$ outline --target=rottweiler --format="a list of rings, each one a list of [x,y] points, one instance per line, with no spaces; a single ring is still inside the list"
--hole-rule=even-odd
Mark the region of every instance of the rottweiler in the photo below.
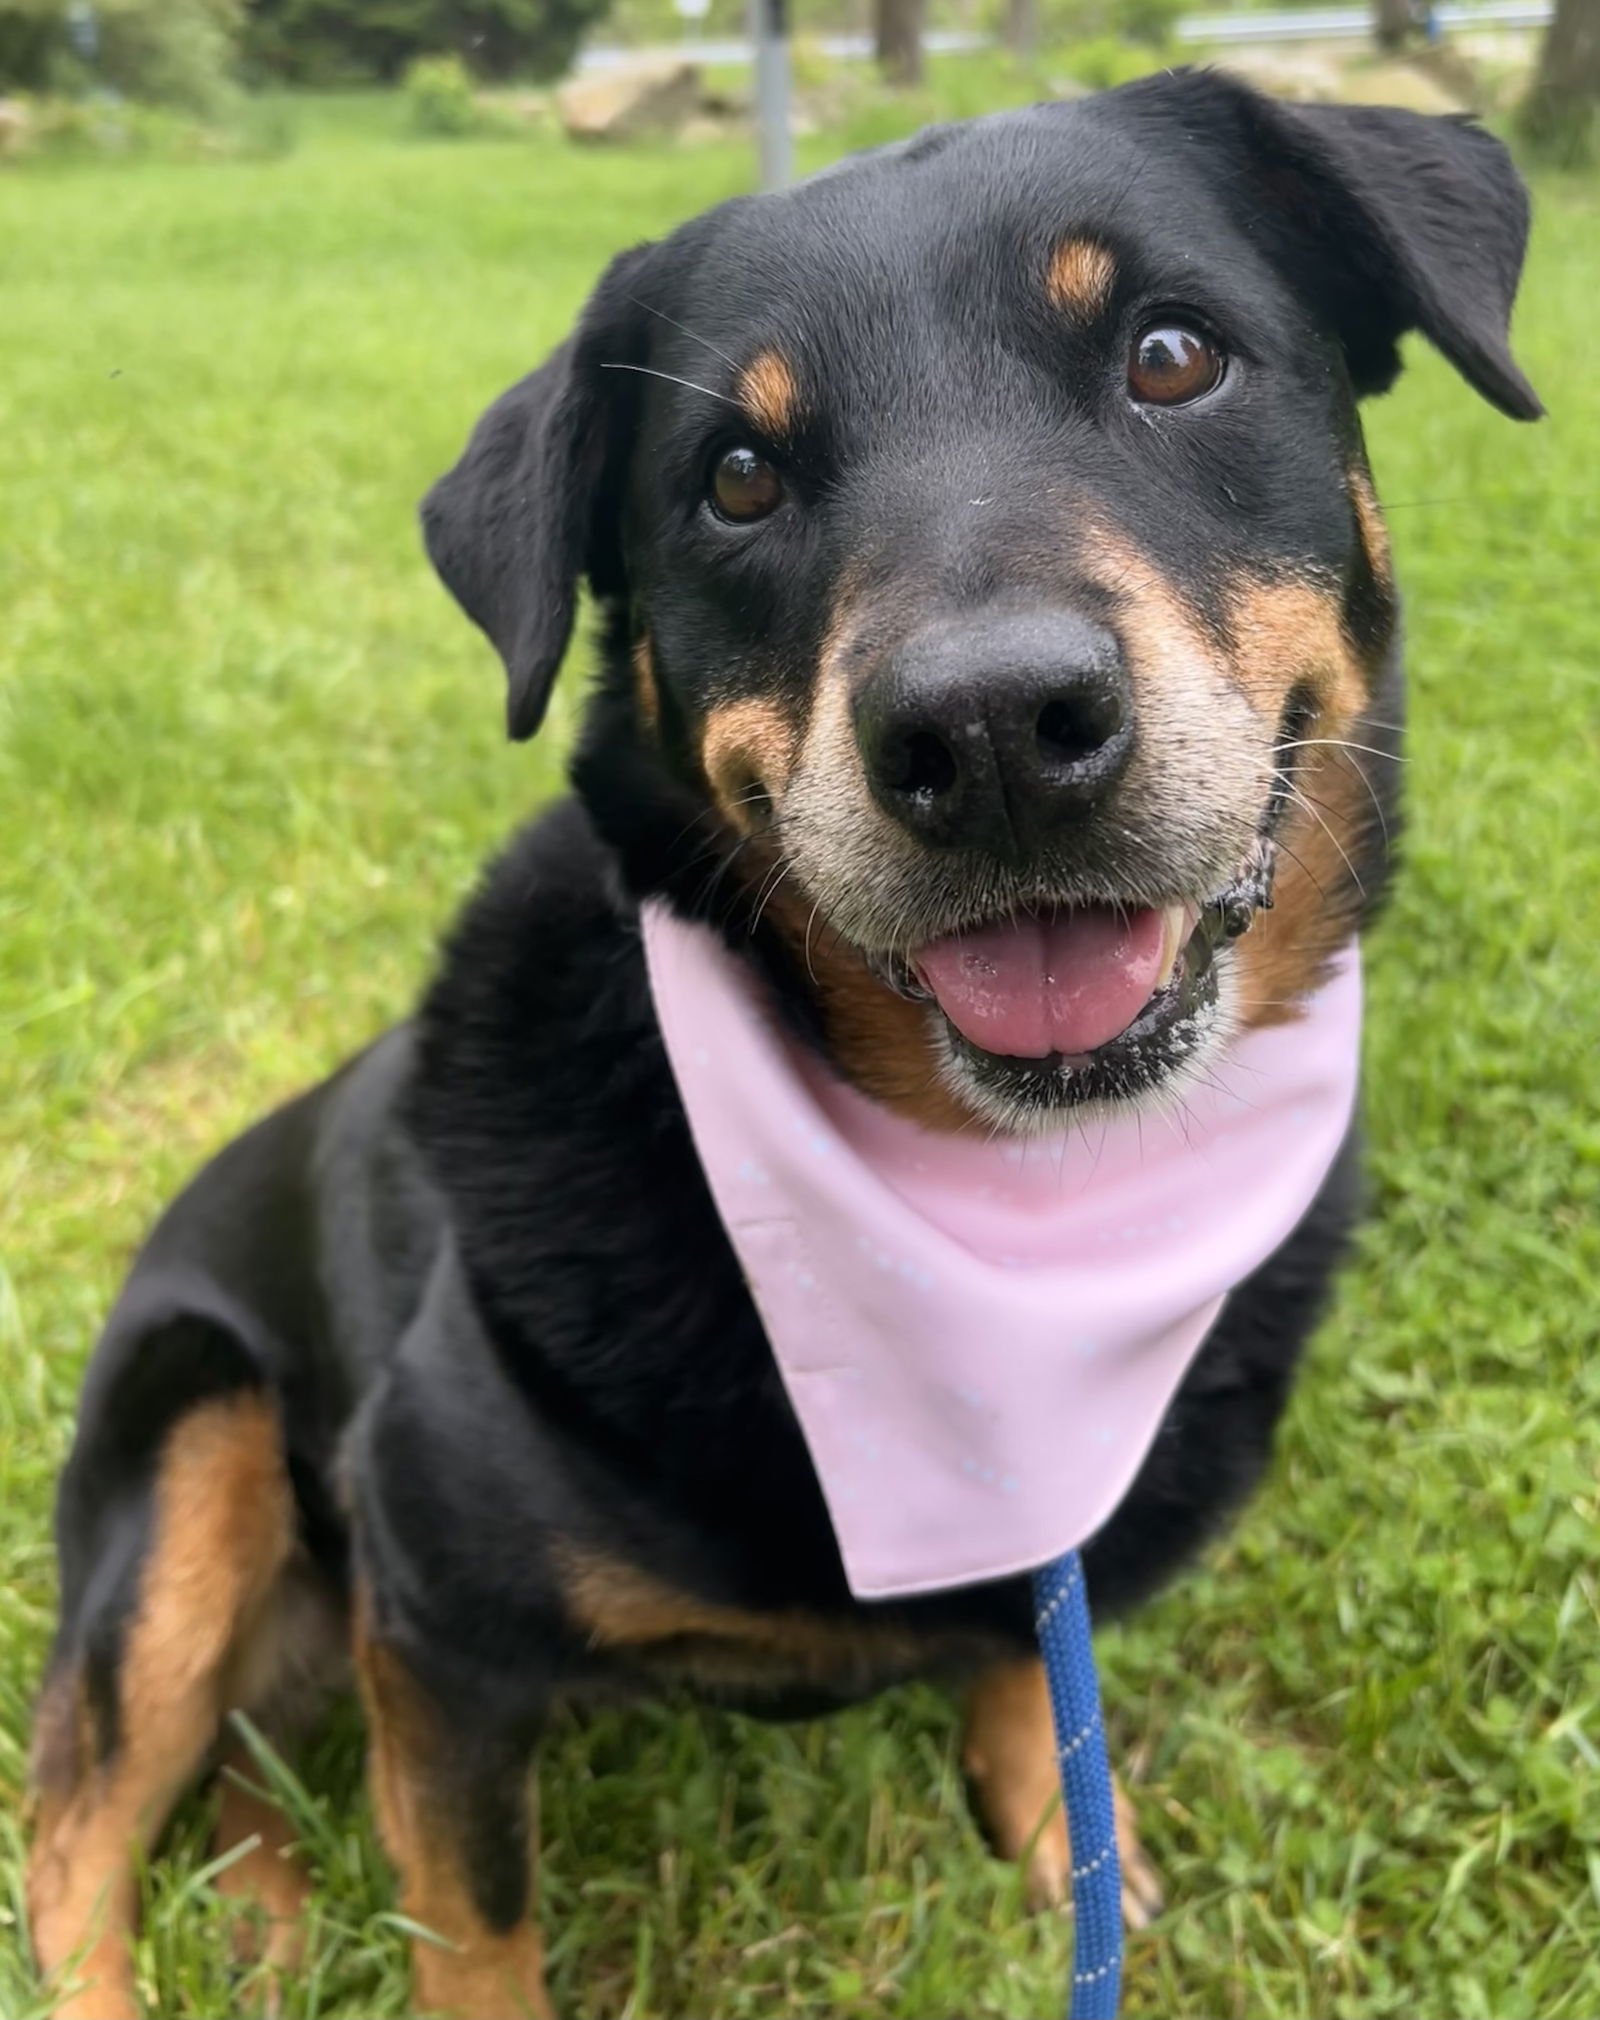
[[[236,1710],[284,1747],[352,1676],[366,1715],[374,1807],[410,1916],[443,1939],[415,1950],[418,2008],[475,2017],[549,2012],[533,1896],[530,1761],[553,1704],[682,1688],[772,1715],[812,1715],[917,1675],[952,1676],[969,1688],[965,1757],[991,1840],[1057,1899],[1069,1869],[1048,1718],[1024,1575],[872,1603],[852,1596],[818,1476],[697,1155],[647,983],[640,908],[651,901],[717,935],[814,1065],[923,1132],[1029,1136],[1174,1100],[1255,1029],[1292,1022],[1373,914],[1387,880],[1403,707],[1396,590],[1357,406],[1396,380],[1402,336],[1420,330],[1487,401],[1519,420],[1542,411],[1507,347],[1529,207],[1505,149],[1469,120],[1268,100],[1222,74],[1190,69],[1080,100],[933,128],[776,193],[739,198],[611,261],[567,342],[491,406],[422,511],[436,570],[506,664],[512,737],[538,729],[587,582],[598,613],[598,666],[564,796],[514,837],[459,916],[414,1016],[219,1152],[155,1225],[90,1362],[57,1512],[61,1619],[38,1709],[29,1905],[38,1965],[79,2020],[137,2013],[128,1946],[139,1865],[183,1791],[237,1748]],[[1291,1379],[1359,1210],[1354,1130],[1294,1230],[1228,1296],[1125,1497],[1085,1553],[1096,1608],[1112,1616],[1166,1580],[1259,1480]],[[1092,1043],[1054,1043],[1051,1006],[961,994],[929,949],[1005,932],[1118,944],[1136,996]],[[300,1884],[281,1815],[224,1776],[218,1850],[254,1843],[218,1880],[264,1903],[274,1957],[293,1959]],[[1155,1899],[1129,1832],[1129,1910]]]

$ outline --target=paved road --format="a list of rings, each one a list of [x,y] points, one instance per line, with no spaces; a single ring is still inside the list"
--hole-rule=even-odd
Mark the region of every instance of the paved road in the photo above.
[[[1284,11],[1186,15],[1178,21],[1175,34],[1179,43],[1221,45],[1251,43],[1360,39],[1371,34],[1372,11],[1361,6]],[[1550,21],[1553,0],[1483,0],[1483,4],[1442,4],[1436,8],[1438,23],[1445,33],[1481,27],[1539,27]],[[740,65],[752,62],[751,43],[742,39],[688,40],[651,53],[673,53],[706,65]],[[593,72],[626,66],[645,52],[635,49],[595,46],[580,52],[578,69]],[[987,37],[963,31],[931,31],[924,40],[930,54],[962,53],[986,46]],[[838,33],[815,38],[823,53],[832,58],[866,58],[872,51],[870,37]]]

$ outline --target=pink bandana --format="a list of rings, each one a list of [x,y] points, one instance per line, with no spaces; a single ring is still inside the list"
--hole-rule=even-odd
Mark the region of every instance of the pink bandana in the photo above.
[[[852,1591],[862,1599],[929,1591],[1027,1571],[1082,1543],[1107,1521],[1132,1483],[1179,1383],[1233,1289],[1288,1236],[1322,1185],[1351,1119],[1358,1079],[1361,987],[1354,947],[1298,1023],[1243,1036],[1207,1085],[1187,1093],[1181,1114],[1122,1117],[1023,1143],[930,1133],[859,1095],[778,1029],[755,976],[711,934],[652,903],[643,912],[648,971],[666,1048],[718,1211],[747,1279],[822,1485]]]

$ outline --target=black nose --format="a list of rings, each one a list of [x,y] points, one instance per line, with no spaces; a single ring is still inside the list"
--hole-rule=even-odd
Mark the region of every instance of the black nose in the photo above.
[[[919,633],[873,674],[858,694],[855,705],[856,741],[875,797],[884,810],[919,839],[935,847],[972,847],[1007,856],[1037,845],[1059,827],[1085,816],[1104,800],[1125,768],[1133,745],[1132,694],[1116,641],[1106,629],[1074,612],[1049,612],[953,621]]]

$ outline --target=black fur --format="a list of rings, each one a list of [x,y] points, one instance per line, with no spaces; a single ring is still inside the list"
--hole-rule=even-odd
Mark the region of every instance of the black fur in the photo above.
[[[709,707],[744,692],[785,695],[814,677],[832,592],[847,565],[865,569],[891,606],[909,579],[988,588],[1050,569],[1059,463],[1144,532],[1164,569],[1205,607],[1219,554],[1262,571],[1310,561],[1347,586],[1347,623],[1376,657],[1394,618],[1356,543],[1341,477],[1361,441],[1352,398],[1393,380],[1400,335],[1419,327],[1506,412],[1539,411],[1504,341],[1527,207],[1502,150],[1473,127],[1378,111],[1273,106],[1221,78],[1180,73],[1093,100],[938,131],[778,197],[739,201],[612,265],[571,341],[493,406],[424,509],[429,552],[508,665],[512,734],[535,729],[570,634],[580,575],[606,607],[604,661],[566,799],[515,838],[460,918],[416,1018],[224,1151],[167,1212],[137,1264],[92,1365],[59,1511],[63,1617],[57,1658],[109,1672],[136,1576],[161,1433],[193,1402],[247,1382],[278,1394],[307,1549],[343,1586],[353,1528],[378,1627],[482,1747],[463,1784],[492,1791],[556,1694],[661,1686],[660,1667],[594,1651],[567,1617],[558,1549],[574,1540],[700,1598],[747,1610],[900,1619],[922,1637],[928,1667],[1031,1641],[1024,1580],[869,1609],[849,1595],[812,1467],[700,1170],[649,1003],[636,906],[650,892],[713,920],[764,966],[799,1032],[823,1042],[802,966],[708,845],[692,732]],[[1097,1610],[1112,1614],[1166,1579],[1258,1481],[1297,1359],[1322,1310],[1357,1207],[1352,1143],[1299,1227],[1225,1306],[1127,1500],[1087,1554]],[[1235,335],[1244,384],[1141,477],[1132,425],[1105,410],[1093,332],[1087,364],[1069,359],[1026,284],[1053,236],[1080,221],[1113,244],[1124,286],[1165,302],[1187,274],[1199,310]],[[811,516],[746,551],[696,514],[706,448],[720,439],[720,405],[621,366],[725,385],[720,359],[799,332],[811,417],[781,452]],[[740,1694],[778,1712],[876,1689],[904,1666],[867,1664],[805,1689],[779,1667]],[[472,1858],[486,1915],[503,1923],[521,1899],[518,1832],[484,1825]],[[635,705],[628,648],[644,627],[656,643],[662,719],[647,735]],[[946,508],[971,487],[974,456],[992,481],[993,514],[963,534]],[[1375,899],[1387,868],[1377,820],[1358,868]],[[1375,717],[1397,722],[1399,668],[1391,649]],[[1394,767],[1372,764],[1373,790],[1387,799]],[[957,443],[924,423],[959,416]]]

